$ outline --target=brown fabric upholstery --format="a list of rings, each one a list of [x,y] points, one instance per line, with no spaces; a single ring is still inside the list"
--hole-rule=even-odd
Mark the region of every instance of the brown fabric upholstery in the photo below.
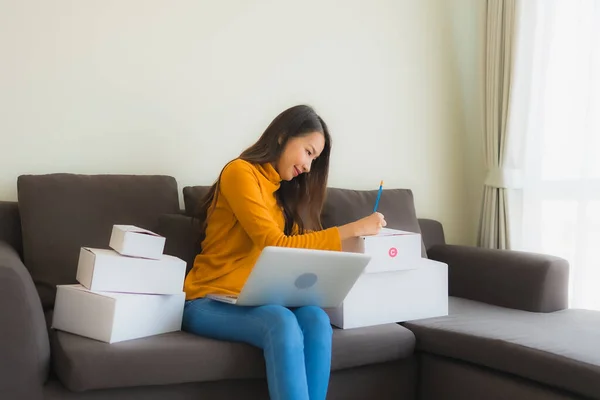
[[[195,399],[210,400],[229,400],[233,399],[254,400],[264,400],[269,398],[265,379],[241,379],[237,380],[225,380],[167,385],[157,385],[138,387],[97,390],[82,392],[72,392],[65,388],[56,380],[50,381],[44,389],[45,400],[187,400]],[[334,371],[330,379],[327,400],[362,400],[366,399],[389,400],[414,400],[417,380],[416,373],[416,361],[411,358],[396,361]]]
[[[8,202],[0,201],[0,241],[4,241],[14,248],[19,254],[22,254],[22,245],[21,224],[18,205],[18,202]]]
[[[174,256],[186,261],[187,265],[186,274],[192,268],[195,257],[201,250],[198,229],[198,225],[197,221],[188,216],[179,214],[166,214],[159,217],[159,224],[156,232],[166,238],[164,253],[170,255]]]
[[[568,289],[569,267],[566,260],[553,256],[513,251],[485,249],[476,247],[449,245],[436,245],[428,250],[431,259],[447,263],[449,267],[449,295],[475,300],[495,305],[528,311],[541,312],[550,312],[567,308],[568,302]]]
[[[442,245],[446,244],[444,232],[443,227],[441,223],[435,220],[427,219],[417,219],[421,230],[422,237],[425,247],[427,251],[436,245]]]
[[[449,316],[418,321],[403,324],[414,332],[417,338],[417,349],[422,352],[456,359],[486,367],[590,398],[600,399],[600,312],[572,309],[549,313],[535,313],[499,307],[465,299],[450,298]]]
[[[93,389],[211,381],[225,379],[242,379],[263,378],[266,374],[261,350],[245,344],[214,340],[182,332],[178,332],[112,344],[108,344],[63,332],[57,331],[52,336],[52,348],[55,371],[63,383],[74,392]],[[414,349],[414,335],[406,329],[396,324],[347,330],[334,329],[332,370],[337,370],[393,361],[410,357]]]
[[[208,192],[211,186],[189,186],[183,188],[183,196],[186,216],[187,215],[191,216],[196,214],[197,208],[201,200]]]
[[[343,225],[357,220],[371,214],[375,204],[378,190],[362,191],[333,188],[328,188],[327,197],[322,214],[322,223],[325,228]],[[383,191],[378,209],[385,216],[388,228],[404,230],[417,233],[421,233],[415,210],[413,194],[411,190],[405,189],[388,189]],[[422,247],[422,257],[427,256],[424,244]]]
[[[57,284],[74,283],[80,247],[85,246],[107,248],[113,224],[130,224],[153,230],[157,228],[159,216],[166,213],[177,213],[179,209],[176,179],[164,176],[90,175],[52,174],[36,176],[32,175],[18,177],[18,194],[23,234],[24,261],[32,276],[45,308],[53,307]]]
[[[474,365],[450,359],[426,354],[422,354],[420,358],[420,367],[419,400],[469,400],[473,399],[498,400],[585,400],[585,398],[577,395],[541,385],[535,382]]]
[[[378,191],[361,191],[332,188],[328,188],[327,197],[322,216],[322,222],[325,228],[338,225],[342,225],[359,219],[372,213]],[[421,228],[417,219],[412,191],[407,189],[388,189],[383,191],[378,210],[384,214],[388,223],[387,227],[421,233]],[[206,194],[209,188],[208,186],[190,186],[183,189],[185,208],[187,215],[194,215],[201,198]],[[422,250],[422,255],[427,256],[424,244]]]
[[[50,364],[50,351],[41,304],[30,276],[15,250],[5,243],[0,242],[0,397],[8,399],[27,399],[36,400],[42,398],[41,387],[47,377]]]

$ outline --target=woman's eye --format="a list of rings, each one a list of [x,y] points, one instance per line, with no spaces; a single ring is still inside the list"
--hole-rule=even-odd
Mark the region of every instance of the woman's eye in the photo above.
[[[310,150],[307,150],[307,153],[310,157],[312,154]]]

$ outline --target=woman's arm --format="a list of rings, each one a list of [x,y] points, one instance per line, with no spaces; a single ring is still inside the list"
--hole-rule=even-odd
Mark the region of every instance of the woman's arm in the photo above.
[[[262,249],[267,246],[275,246],[330,250],[341,250],[342,231],[347,236],[347,229],[334,227],[325,230],[298,235],[288,236],[282,231],[264,203],[258,180],[253,166],[245,162],[233,162],[226,167],[221,175],[220,188],[221,193],[225,198],[242,227],[257,246]]]

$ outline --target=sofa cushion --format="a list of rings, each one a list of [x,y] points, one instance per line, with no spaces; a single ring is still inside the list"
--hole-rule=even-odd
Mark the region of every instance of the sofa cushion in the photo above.
[[[163,214],[179,212],[179,203],[176,180],[171,177],[161,176],[91,175],[52,174],[19,176],[18,181],[18,196],[23,238],[23,252],[25,264],[31,273],[44,307],[49,309],[54,303],[56,285],[74,283],[75,279],[80,246],[107,248],[113,224],[131,224],[152,230],[157,229],[158,217]]]
[[[3,241],[7,243],[12,247],[22,256],[22,242],[21,225],[18,204],[17,202],[10,202],[0,201],[0,241]]]
[[[353,190],[333,188],[328,188],[326,200],[321,217],[324,228],[341,225],[355,221],[372,213],[378,190]],[[421,229],[416,214],[412,190],[404,189],[385,189],[382,194],[378,210],[384,214],[389,228],[404,230],[421,234]],[[194,215],[201,199],[208,191],[210,187],[206,186],[187,186],[183,190],[186,215]],[[422,243],[422,256],[426,258],[426,249]]]
[[[265,367],[261,350],[243,343],[221,341],[200,337],[184,332],[176,332],[112,344],[108,344],[55,330],[52,335],[52,349],[54,369],[64,385],[72,391],[83,391],[93,389],[210,381],[226,379],[260,378],[265,376]],[[332,364],[332,371],[406,358],[413,354],[415,340],[413,333],[395,323],[378,326],[348,330],[334,329]]]
[[[197,208],[202,198],[209,192],[210,186],[188,186],[183,188],[183,196],[186,216],[187,215],[191,216],[196,214]]]
[[[194,260],[196,256],[201,250],[199,232],[198,221],[189,216],[180,214],[166,214],[159,217],[158,227],[156,232],[166,238],[164,253],[170,255],[174,256],[186,261],[187,265],[186,273],[190,271],[193,265]]]
[[[416,321],[402,324],[414,332],[417,338],[417,350],[462,360],[519,376],[595,399],[600,399],[600,312],[585,310],[570,309],[551,313],[535,313],[499,307],[464,299],[450,297],[449,316]]]
[[[436,245],[442,245],[446,244],[445,240],[445,236],[442,224],[438,221],[430,219],[418,219],[419,226],[421,231],[423,243],[427,251],[431,248]],[[428,258],[430,253],[428,251]]]
[[[328,188],[326,200],[322,214],[322,223],[325,228],[343,225],[367,216],[373,213],[373,208],[375,204],[378,191],[374,190],[364,191],[334,188]],[[412,191],[408,189],[387,189],[382,192],[378,209],[385,217],[388,228],[403,230],[421,234],[421,229],[416,214]],[[426,258],[426,250],[422,242],[422,256]]]

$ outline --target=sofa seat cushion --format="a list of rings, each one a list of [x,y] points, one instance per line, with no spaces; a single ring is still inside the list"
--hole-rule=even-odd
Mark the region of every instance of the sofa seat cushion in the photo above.
[[[448,316],[428,319],[402,324],[414,332],[417,339],[417,350],[462,360],[519,376],[595,399],[600,399],[600,312],[585,310],[572,309],[549,313],[535,313],[499,307],[475,301],[450,297]]]
[[[82,391],[95,389],[210,381],[228,379],[261,378],[266,375],[262,351],[247,344],[214,340],[183,332],[176,332],[134,340],[110,344],[59,331],[52,331],[53,368],[64,385],[72,391]],[[337,370],[407,358],[413,354],[415,341],[413,333],[396,323],[378,326],[346,330],[334,329],[332,364],[332,370]]]

